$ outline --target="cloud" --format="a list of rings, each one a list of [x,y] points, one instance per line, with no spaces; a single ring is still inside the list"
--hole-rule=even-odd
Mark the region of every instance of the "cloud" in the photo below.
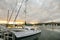
[[[27,2],[27,13],[26,13],[27,17],[25,18],[25,13],[24,13],[24,10],[25,8],[24,8],[25,4],[23,3],[23,5],[20,12],[19,13],[18,17],[17,17],[17,20],[25,20],[26,19],[28,22],[34,20],[39,22],[48,22],[48,21],[56,20],[60,22],[59,20],[60,20],[59,16],[60,17],[60,0],[28,0],[28,2]],[[2,11],[0,11],[0,15],[2,15],[2,16],[0,16],[2,18],[4,19],[6,17],[7,14],[7,9],[9,9],[10,8],[11,11],[13,9],[15,8],[15,10],[14,10],[15,12],[14,12],[12,19],[14,19],[15,16],[18,9],[17,9],[17,6],[19,8],[18,6],[19,6],[18,4],[20,4],[22,0],[18,0],[18,1],[15,0],[0,0],[0,4],[1,5],[0,8]],[[19,2],[16,4],[16,2]],[[2,11],[4,11],[3,13]],[[5,14],[5,16],[3,16]],[[13,8],[11,9],[11,8]],[[2,10],[3,9],[3,10]],[[5,12],[5,13],[4,13]],[[2,14],[1,13],[2,13]],[[10,13],[11,14],[11,13]],[[59,19],[59,20],[58,19]]]

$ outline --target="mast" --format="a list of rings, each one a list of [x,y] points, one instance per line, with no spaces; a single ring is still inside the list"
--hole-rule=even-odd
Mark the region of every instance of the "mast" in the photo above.
[[[15,22],[21,9],[22,5],[22,2],[23,4],[24,0],[22,0],[21,4],[15,17],[13,22]]]
[[[8,9],[7,16],[7,22],[6,27],[8,27],[8,26],[9,20],[8,22],[9,18],[9,11]]]
[[[28,0],[25,0],[25,11],[24,9],[25,17],[25,26],[27,23],[26,24],[26,19],[27,9],[27,4]]]
[[[15,8],[16,8],[15,6],[14,9],[13,9],[8,21],[8,23],[11,19]],[[16,4],[14,5],[17,5],[17,0],[16,0]]]
[[[8,25],[9,15],[9,11],[8,9],[7,16],[7,23]]]

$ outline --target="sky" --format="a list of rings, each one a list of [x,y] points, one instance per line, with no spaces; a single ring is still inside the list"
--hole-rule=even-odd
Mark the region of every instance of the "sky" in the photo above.
[[[28,0],[27,2],[26,13],[27,11],[26,15],[26,19],[25,16],[24,10],[25,8],[25,0],[24,1],[22,4],[22,7],[21,8],[18,16],[16,20],[24,20],[22,21],[26,20],[28,22],[40,22],[38,23],[47,22],[60,22],[60,0]],[[9,18],[12,12],[12,10],[14,10],[13,15],[11,19],[12,20],[14,20],[15,17],[19,8],[21,4],[22,0],[0,0],[0,20],[7,20],[8,9],[9,11]]]

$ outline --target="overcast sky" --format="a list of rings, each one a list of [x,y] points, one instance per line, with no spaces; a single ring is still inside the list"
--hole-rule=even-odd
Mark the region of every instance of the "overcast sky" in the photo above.
[[[60,0],[28,0],[27,4],[27,8],[26,19],[25,16],[24,10],[25,8],[25,2],[23,2],[22,7],[17,18],[17,20],[25,20],[25,18],[27,22],[33,21],[42,22],[49,22],[53,21],[56,22],[60,22]],[[14,12],[12,17],[11,20],[14,20],[15,15],[16,17],[16,12],[17,12],[22,1],[23,0],[0,0],[0,20],[6,20],[7,18],[7,16],[8,12],[6,11],[10,10],[9,16],[10,15],[12,10],[14,9]]]

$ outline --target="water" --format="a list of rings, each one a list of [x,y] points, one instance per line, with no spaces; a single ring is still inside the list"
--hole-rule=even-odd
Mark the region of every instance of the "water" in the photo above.
[[[41,33],[38,34],[37,35],[28,36],[29,37],[19,38],[15,40],[60,40],[60,31],[59,31],[60,29],[59,30],[60,26],[39,26],[41,30]],[[56,31],[57,29],[59,32]],[[54,29],[56,29],[55,31]],[[52,28],[52,27],[54,27]],[[54,28],[54,29],[53,29]],[[48,29],[49,29],[49,30]],[[51,30],[50,30],[51,29]]]

